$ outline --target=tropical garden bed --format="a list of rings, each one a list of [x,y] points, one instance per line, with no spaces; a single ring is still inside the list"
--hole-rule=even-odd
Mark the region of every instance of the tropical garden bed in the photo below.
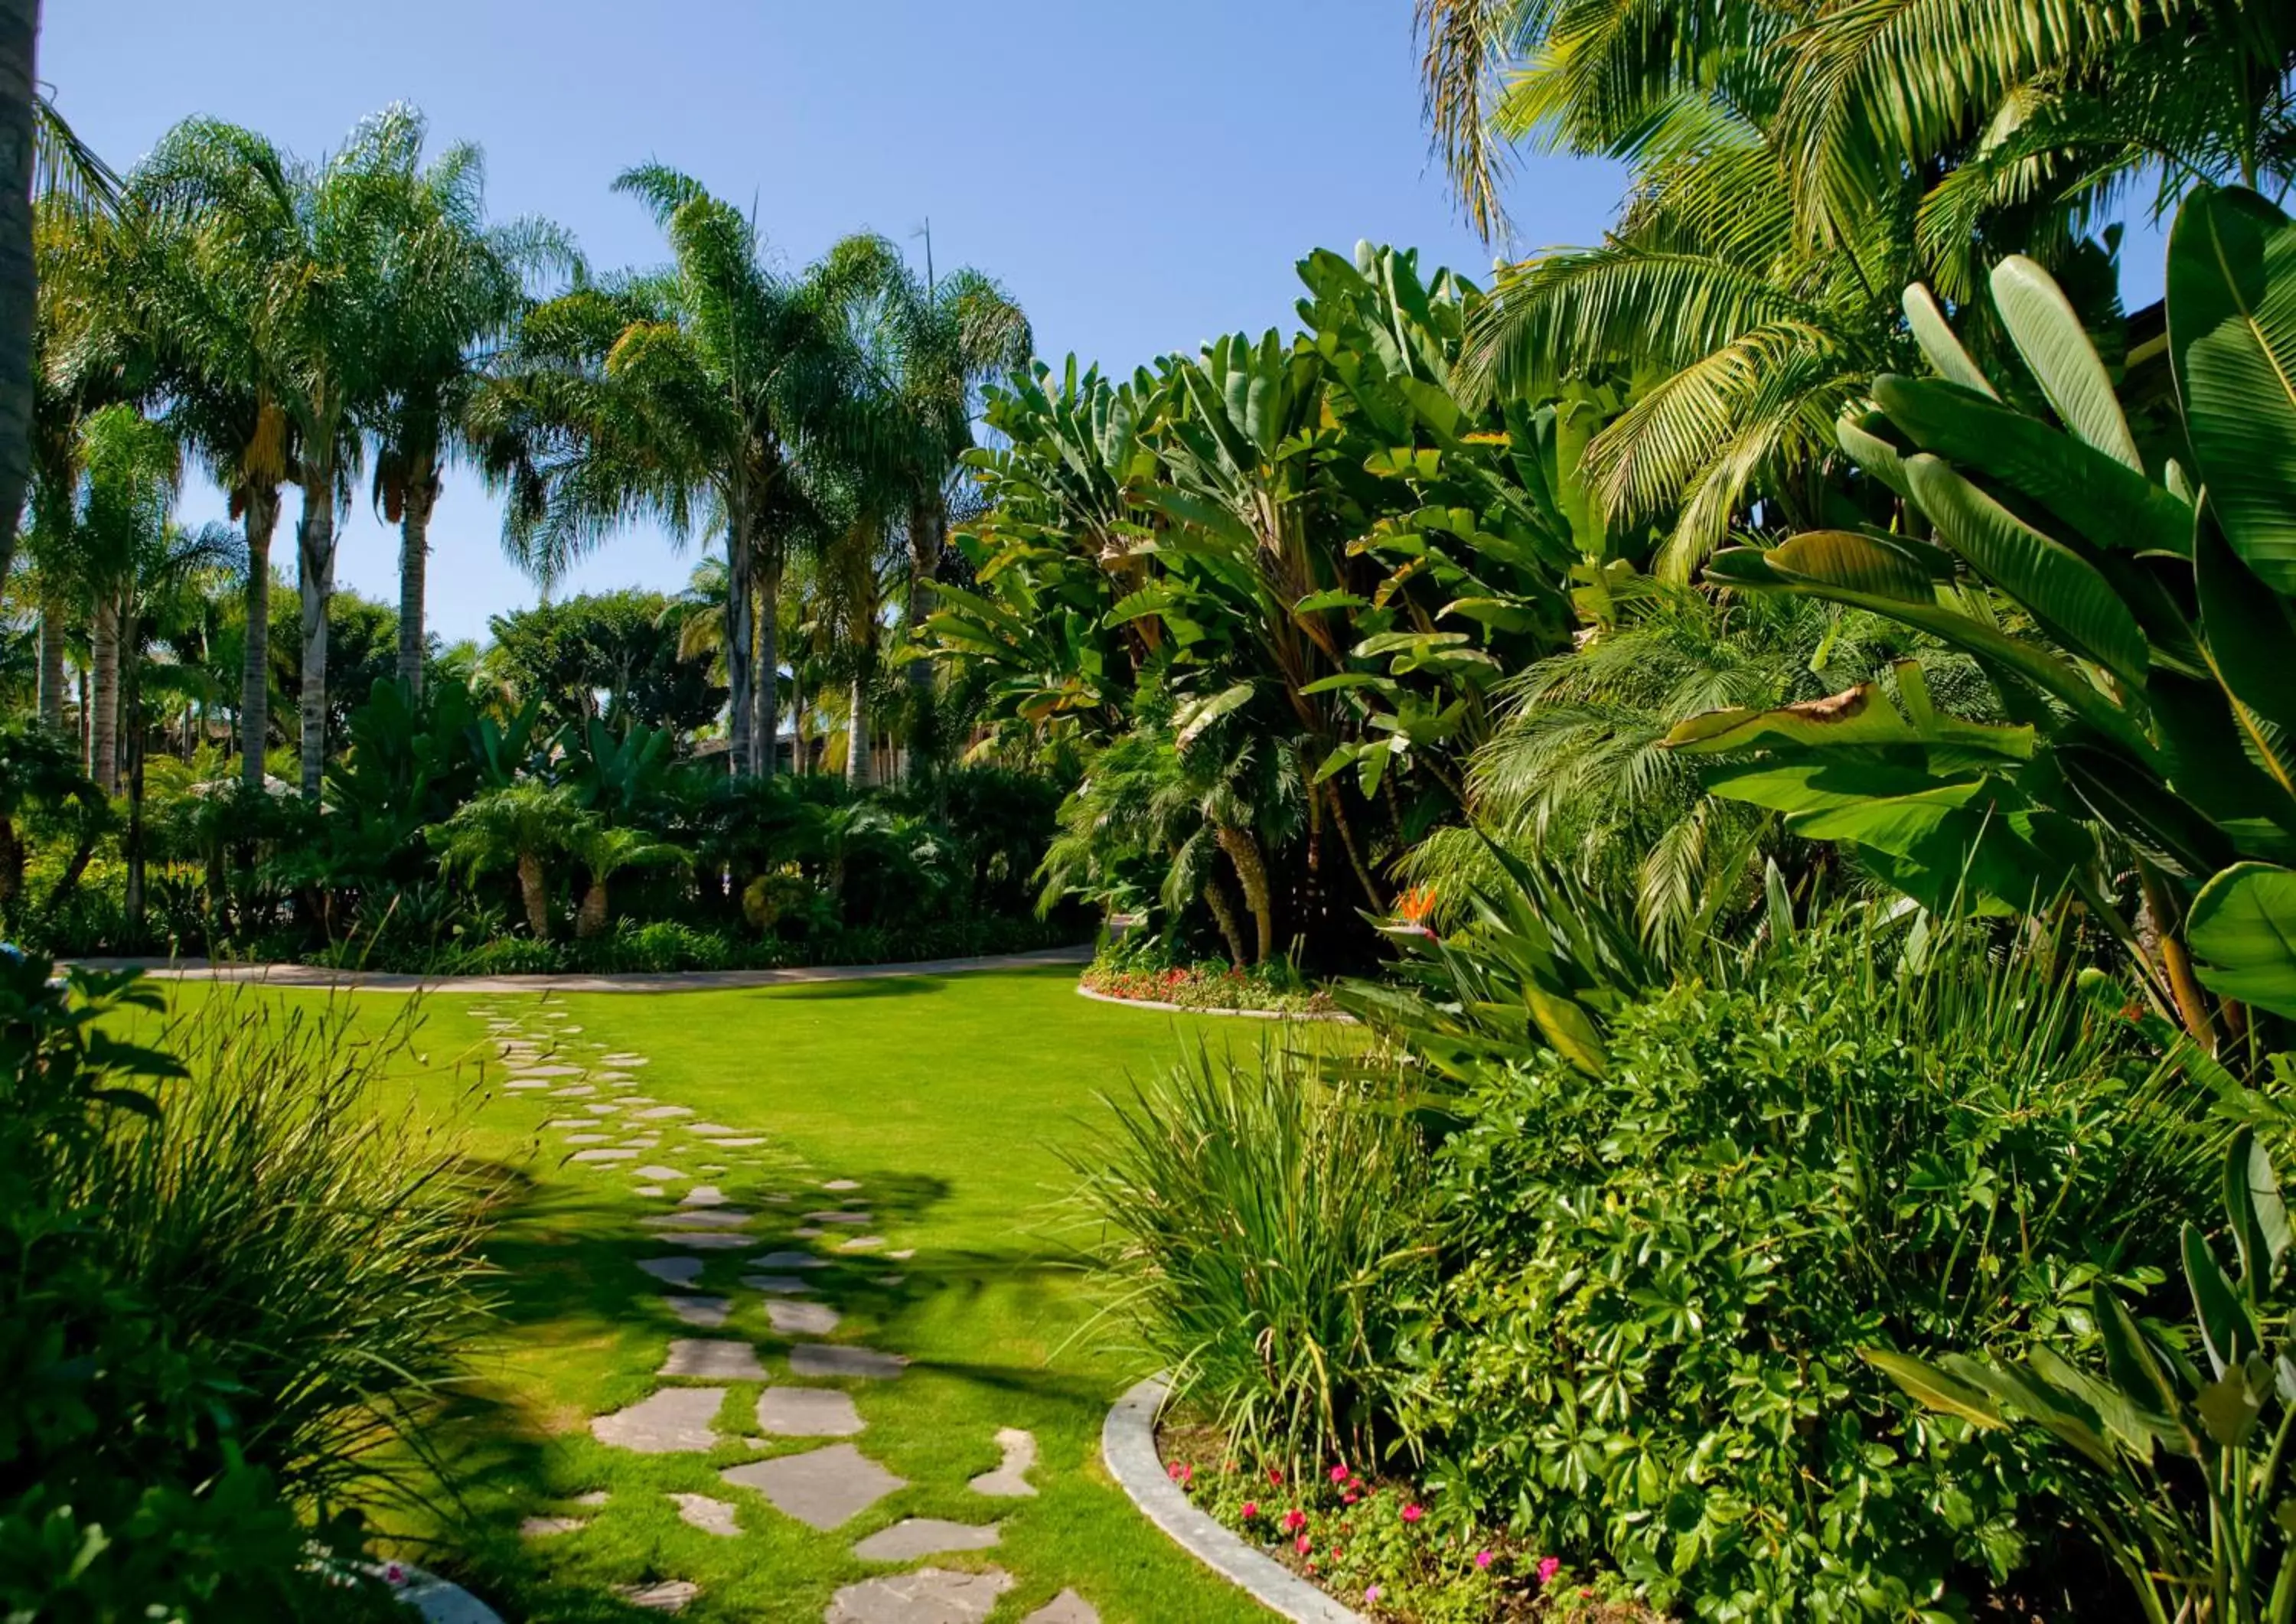
[[[1332,1018],[1341,1013],[1327,990],[1309,985],[1284,964],[1270,968],[1238,967],[1224,960],[1208,960],[1183,966],[1133,962],[1103,952],[1082,974],[1081,985],[1096,995],[1114,1000],[1157,1005],[1207,1013],[1251,1013],[1307,1018]]]

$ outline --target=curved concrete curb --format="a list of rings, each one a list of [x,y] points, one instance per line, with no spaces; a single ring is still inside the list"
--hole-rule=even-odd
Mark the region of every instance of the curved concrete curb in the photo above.
[[[1190,1554],[1274,1612],[1298,1624],[1369,1624],[1368,1620],[1243,1541],[1194,1505],[1167,1475],[1156,1448],[1155,1420],[1168,1390],[1161,1376],[1153,1376],[1131,1388],[1111,1408],[1103,1425],[1103,1453],[1109,1472],[1144,1514]]]
[[[461,1587],[409,1564],[374,1565],[369,1571],[392,1584],[401,1603],[414,1610],[427,1624],[503,1624],[500,1614]]]
[[[1210,1009],[1179,1005],[1171,1002],[1126,998],[1097,992],[1079,981],[1076,988],[1078,995],[1091,1000],[1120,1007],[1217,1018],[1243,1018],[1288,1021],[1357,1024],[1357,1018],[1341,1012],[1324,1013],[1267,1010]]]
[[[431,977],[408,973],[340,971],[311,965],[217,964],[202,960],[94,958],[70,961],[96,969],[139,969],[152,979],[258,983],[278,988],[404,993],[418,991],[476,994],[637,992],[654,993],[750,988],[833,981],[864,980],[1089,964],[1094,949],[1084,946],[1021,954],[873,965],[788,967],[783,969],[649,973]]]

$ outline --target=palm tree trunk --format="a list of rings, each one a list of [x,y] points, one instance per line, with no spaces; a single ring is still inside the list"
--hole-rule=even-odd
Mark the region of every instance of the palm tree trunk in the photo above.
[[[1215,826],[1215,839],[1235,869],[1256,927],[1257,954],[1253,963],[1265,964],[1272,953],[1274,938],[1272,902],[1267,874],[1257,842],[1246,830],[1225,824]]]
[[[62,606],[51,602],[43,603],[40,613],[37,684],[38,715],[43,725],[58,733],[62,731],[67,688],[64,666],[66,636]]]
[[[547,941],[549,935],[548,898],[545,877],[538,855],[531,851],[521,851],[517,857],[517,870],[523,904],[530,931],[537,941]]]
[[[1202,889],[1203,898],[1213,914],[1229,950],[1232,964],[1241,967],[1247,962],[1244,938],[1232,901],[1226,888],[1215,877],[1207,880]]]
[[[728,687],[728,736],[730,772],[738,778],[751,771],[750,739],[755,669],[751,560],[747,524],[738,519],[729,526],[726,616]]]
[[[422,694],[426,647],[425,614],[428,527],[440,488],[436,472],[424,465],[419,478],[409,480],[402,496],[398,677],[418,699]]]
[[[334,482],[331,467],[307,464],[298,541],[302,653],[299,705],[300,787],[304,800],[315,802],[320,795],[326,752],[328,624],[327,612],[332,596],[334,563]]]
[[[92,638],[93,687],[88,729],[88,775],[107,797],[117,792],[120,662],[119,608],[116,595],[107,593],[97,603]]]
[[[603,933],[608,919],[608,883],[603,875],[594,875],[578,911],[576,922],[576,937],[584,939],[593,939]]]
[[[946,510],[939,490],[913,502],[907,524],[911,564],[907,630],[912,640],[920,635],[933,606],[932,585],[937,578],[946,526]],[[933,677],[933,663],[922,660],[912,661],[907,668],[910,685],[918,690],[930,689]]]
[[[778,679],[778,611],[783,585],[783,565],[777,548],[767,548],[759,574],[759,665],[755,702],[757,708],[753,728],[753,747],[758,758],[752,770],[768,777],[778,771],[777,732],[780,709]]]
[[[121,699],[126,725],[123,734],[123,767],[128,808],[124,846],[126,873],[124,905],[131,939],[140,947],[145,911],[146,862],[144,813],[144,786],[143,731],[140,726],[139,665],[134,646],[137,639],[131,615],[122,617],[128,622],[122,654]]]
[[[244,493],[244,527],[249,556],[244,603],[245,631],[240,711],[242,783],[250,791],[263,788],[268,737],[270,610],[270,551],[280,507],[277,487],[257,487]]]
[[[849,788],[856,790],[867,788],[871,782],[871,757],[865,678],[857,668],[850,682],[849,702],[847,780]]]
[[[4,578],[13,557],[29,468],[29,439],[33,415],[32,343],[37,287],[30,197],[34,167],[35,59],[39,12],[38,0],[0,0],[0,578]]]

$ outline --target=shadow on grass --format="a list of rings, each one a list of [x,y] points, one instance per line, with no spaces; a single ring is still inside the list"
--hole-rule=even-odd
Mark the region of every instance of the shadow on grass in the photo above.
[[[883,976],[868,979],[813,982],[797,982],[750,989],[752,997],[781,1001],[819,1002],[892,998],[939,993],[947,989],[947,979],[931,976]]]

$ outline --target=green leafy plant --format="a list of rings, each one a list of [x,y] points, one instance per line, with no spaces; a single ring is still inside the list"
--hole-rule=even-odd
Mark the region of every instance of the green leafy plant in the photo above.
[[[2296,1566],[2289,1554],[2296,1531],[2296,1489],[2287,1453],[2296,1425],[2296,1347],[2290,1342],[2289,1219],[2267,1151],[2245,1128],[2226,1151],[2223,1181],[2225,1221],[2235,1263],[2228,1272],[2196,1225],[2181,1227],[2182,1271],[2191,1306],[2190,1339],[2172,1339],[2144,1325],[2103,1280],[2091,1288],[2088,1314],[2103,1351],[2102,1370],[2044,1344],[2017,1361],[1950,1354],[1935,1362],[1876,1348],[1863,1357],[1922,1405],[1989,1432],[2013,1427],[2046,1435],[2079,1459],[2062,1490],[2129,1584],[2144,1620],[2256,1624],[2296,1618]]]

